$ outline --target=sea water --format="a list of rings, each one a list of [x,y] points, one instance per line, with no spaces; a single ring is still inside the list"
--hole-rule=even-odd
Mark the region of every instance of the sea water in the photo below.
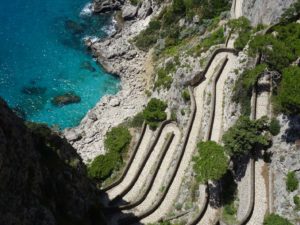
[[[105,72],[92,58],[83,45],[83,38],[87,36],[96,36],[104,39],[113,27],[111,15],[91,15],[88,3],[84,0],[0,0],[0,94],[17,113],[27,120],[37,122],[46,123],[51,126],[57,126],[61,129],[78,125],[83,116],[106,94],[115,94],[119,88],[119,79]],[[81,102],[62,106],[58,106],[52,103],[54,97],[66,93],[71,93],[81,97]]]

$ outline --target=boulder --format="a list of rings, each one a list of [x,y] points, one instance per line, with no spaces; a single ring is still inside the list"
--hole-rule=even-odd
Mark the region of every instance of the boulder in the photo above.
[[[60,95],[54,97],[51,101],[53,105],[58,106],[62,106],[70,104],[79,103],[81,100],[80,96],[79,96],[72,92],[70,92]]]
[[[93,4],[93,8],[95,13],[103,13],[107,12],[121,9],[121,7],[123,3],[122,1],[118,1],[104,0],[106,1],[95,0]]]
[[[147,0],[143,1],[143,2],[141,6],[138,10],[137,16],[139,16],[137,17],[143,19],[145,18],[150,15],[151,15],[152,11],[153,11],[152,8],[151,1]]]
[[[120,105],[120,100],[116,98],[112,98],[114,99],[111,99],[110,104],[110,106],[115,107]]]
[[[128,5],[124,7],[122,13],[122,18],[125,20],[130,20],[134,18],[136,16],[138,8],[137,6],[129,5]]]

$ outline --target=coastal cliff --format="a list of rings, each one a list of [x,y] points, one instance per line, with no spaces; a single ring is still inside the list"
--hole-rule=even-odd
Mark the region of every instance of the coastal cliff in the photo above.
[[[101,205],[97,200],[99,193],[94,184],[87,178],[85,166],[82,162],[80,157],[68,143],[44,125],[30,124],[25,125],[23,121],[12,112],[4,101],[0,98],[0,204],[0,224],[11,225],[30,225],[34,224],[47,225],[82,224],[89,225],[97,224],[105,225],[101,212]]]

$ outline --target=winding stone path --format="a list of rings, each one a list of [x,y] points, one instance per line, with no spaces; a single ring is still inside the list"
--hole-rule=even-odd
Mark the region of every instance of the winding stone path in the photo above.
[[[144,137],[140,145],[137,153],[125,177],[121,183],[117,186],[108,191],[107,193],[109,197],[109,199],[113,199],[114,198],[123,191],[126,187],[131,181],[134,176],[138,170],[142,161],[147,153],[148,148],[150,143],[151,137],[152,137],[154,133],[147,125],[146,131],[144,135]]]
[[[174,131],[175,137],[175,141],[174,139],[163,162],[160,169],[159,170],[159,174],[163,169],[167,169],[166,167],[170,164],[163,164],[167,161],[168,162],[172,160],[170,159],[166,159],[166,157],[172,156],[173,153],[174,155],[174,150],[175,150],[180,138],[180,132],[176,125],[173,123],[166,125],[159,139],[159,140],[146,164],[141,173],[141,174],[133,187],[123,198],[124,201],[130,202],[135,200],[140,193],[141,195],[146,184],[147,179],[151,173],[152,170],[154,170],[153,166],[155,166],[161,152],[163,145],[168,134],[169,134]],[[149,201],[148,197],[145,202]],[[172,152],[172,154],[171,155],[168,153]],[[141,210],[144,207],[140,207]],[[161,176],[160,179],[162,178]]]
[[[222,135],[222,124],[224,113],[223,114],[224,106],[223,108],[224,100],[224,91],[225,81],[226,81],[228,77],[230,72],[236,67],[237,63],[237,56],[230,54],[224,53],[226,54],[219,54],[224,56],[224,55],[228,57],[228,61],[219,78],[217,82],[216,89],[216,93],[215,112],[213,125],[212,130],[211,140],[216,142],[219,143],[221,139]],[[217,221],[219,212],[218,208],[211,207],[210,203],[203,217],[199,222],[198,224],[201,225],[207,225],[215,223]],[[205,193],[200,193],[203,194]]]
[[[169,190],[166,197],[162,203],[156,211],[141,221],[143,223],[152,223],[158,221],[165,216],[176,202],[176,198],[178,194],[182,180],[184,176],[185,171],[191,160],[198,141],[198,138],[201,126],[201,122],[203,113],[204,97],[204,93],[207,85],[210,79],[214,74],[216,68],[221,59],[224,57],[224,54],[220,54],[215,57],[214,61],[211,65],[206,74],[206,80],[199,84],[194,90],[194,94],[196,102],[197,109],[195,119],[192,128],[188,143],[186,147],[185,152],[178,170],[174,181]]]

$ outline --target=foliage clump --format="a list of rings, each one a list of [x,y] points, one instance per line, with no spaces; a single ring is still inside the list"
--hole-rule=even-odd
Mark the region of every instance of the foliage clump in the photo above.
[[[185,102],[189,101],[190,99],[190,94],[188,90],[189,89],[184,89],[181,94],[182,97]]]
[[[298,178],[297,180],[296,173],[294,172],[288,172],[286,181],[286,185],[287,191],[292,192],[298,189],[299,183]]]
[[[233,101],[240,103],[241,107],[241,111],[242,115],[247,115],[249,116],[251,112],[251,102],[252,90],[259,76],[260,75],[264,72],[267,67],[267,65],[265,64],[261,64],[252,69],[245,70],[241,75],[235,85],[234,90]]]
[[[300,197],[297,195],[296,194],[293,198],[293,201],[296,207],[295,208],[297,211],[300,210]]]
[[[272,135],[275,136],[279,134],[280,132],[280,125],[279,121],[275,118],[272,118],[270,124],[269,130]]]
[[[106,155],[100,155],[96,157],[88,167],[88,176],[98,181],[103,181],[111,175],[113,171],[119,168],[122,163],[122,155],[126,151],[128,147],[132,137],[129,131],[126,127],[122,126],[112,128],[106,135],[106,138],[104,142],[104,145],[107,151]]]
[[[241,17],[237,19],[233,19],[229,21],[228,25],[233,33],[237,33],[238,34],[238,38],[236,40],[234,44],[234,47],[238,50],[243,50],[246,45],[250,39],[252,30],[250,22],[247,18],[243,17]]]
[[[263,224],[264,225],[292,225],[292,223],[288,221],[288,220],[276,214],[273,213],[265,217]]]
[[[258,120],[251,120],[245,116],[241,116],[238,120],[236,124],[230,128],[228,130],[223,136],[224,147],[226,152],[231,156],[234,155],[238,155],[247,154],[254,150],[257,147],[266,147],[269,143],[268,138],[262,133],[268,129],[267,118],[262,118]]]
[[[208,141],[206,142],[201,142],[197,145],[198,151],[199,154],[193,159],[195,163],[194,166],[194,171],[196,172],[197,176],[197,180],[200,182],[206,182],[209,180],[219,180],[226,172],[228,168],[228,159],[224,152],[224,151],[223,147],[217,144],[216,142],[212,141]]]
[[[167,115],[165,111],[167,107],[167,104],[164,102],[158,99],[154,98],[152,98],[149,102],[145,109],[144,108],[143,115],[146,122],[150,127],[152,129],[156,129],[159,123],[167,118]]]
[[[276,94],[275,92],[275,95],[274,100],[277,111],[281,111],[287,114],[300,114],[300,68],[295,66],[291,66],[283,70],[282,79]]]

